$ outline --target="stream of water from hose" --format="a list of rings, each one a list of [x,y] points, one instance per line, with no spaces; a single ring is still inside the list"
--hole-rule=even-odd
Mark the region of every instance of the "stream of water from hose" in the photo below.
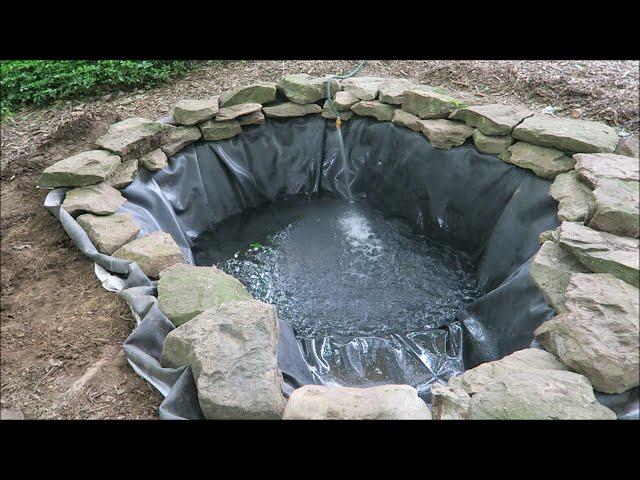
[[[344,141],[341,128],[336,128],[336,133],[338,141],[338,159],[340,166],[341,173],[344,180],[344,191],[342,192],[346,199],[350,202],[354,201],[352,192],[351,191],[351,173],[348,166],[347,161],[346,153],[344,145]]]

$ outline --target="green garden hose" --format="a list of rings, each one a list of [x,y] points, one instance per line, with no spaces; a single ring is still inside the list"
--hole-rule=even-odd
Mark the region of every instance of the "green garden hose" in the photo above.
[[[341,120],[340,115],[335,106],[333,100],[331,96],[331,84],[332,80],[337,79],[344,79],[349,78],[355,75],[362,69],[366,62],[367,61],[362,61],[355,69],[348,73],[343,75],[333,75],[329,76],[326,82],[326,96],[329,108],[332,114],[337,117],[336,122],[336,127],[340,128],[341,124]]]

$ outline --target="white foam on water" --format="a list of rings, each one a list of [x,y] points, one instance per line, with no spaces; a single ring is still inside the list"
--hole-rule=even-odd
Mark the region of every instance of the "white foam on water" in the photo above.
[[[381,241],[376,236],[371,228],[369,222],[363,215],[356,211],[348,211],[338,219],[338,224],[345,238],[351,249],[363,254],[373,259],[377,258],[383,253],[384,249]]]

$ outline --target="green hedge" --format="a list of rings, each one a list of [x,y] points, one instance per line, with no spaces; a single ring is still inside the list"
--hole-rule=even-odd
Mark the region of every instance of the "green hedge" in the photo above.
[[[0,61],[0,113],[3,117],[12,114],[20,108],[28,106],[43,106],[59,100],[79,99],[92,97],[115,91],[148,87],[182,74],[196,62],[188,61],[117,61],[113,60],[91,61],[31,61]]]

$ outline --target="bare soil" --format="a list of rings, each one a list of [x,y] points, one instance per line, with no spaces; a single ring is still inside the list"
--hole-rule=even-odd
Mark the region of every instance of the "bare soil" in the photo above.
[[[87,102],[65,102],[46,109],[24,111],[1,125],[0,192],[1,247],[0,300],[0,408],[21,411],[27,419],[85,419],[89,418],[144,419],[157,418],[157,408],[163,397],[129,368],[120,347],[135,325],[127,305],[116,295],[103,289],[94,274],[92,262],[77,250],[55,218],[42,207],[46,191],[35,189],[39,173],[47,166],[67,156],[90,148],[111,123],[132,116],[158,118],[167,113],[178,99],[203,97],[258,80],[278,80],[283,74],[304,72],[317,75],[348,72],[356,65],[355,61],[240,61],[207,63],[183,78],[149,90],[118,93]],[[561,115],[603,121],[638,136],[638,61],[369,61],[360,75],[399,76],[441,87],[471,104],[512,103],[539,109],[549,106],[558,108]]]

